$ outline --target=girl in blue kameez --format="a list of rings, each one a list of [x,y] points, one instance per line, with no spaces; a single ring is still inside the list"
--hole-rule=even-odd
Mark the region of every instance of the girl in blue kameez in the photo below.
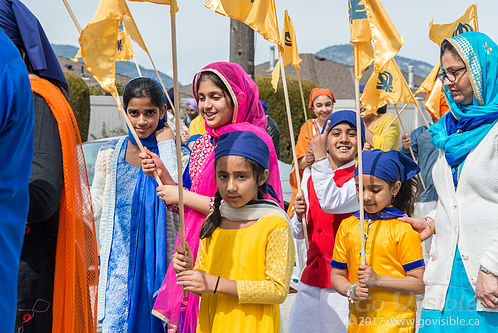
[[[95,176],[92,186],[92,198],[96,223],[100,223],[100,249],[101,269],[99,279],[99,293],[98,318],[102,323],[102,332],[163,332],[164,328],[160,320],[151,315],[155,293],[160,287],[173,252],[175,239],[178,229],[178,216],[165,208],[160,198],[156,196],[157,182],[151,177],[146,176],[141,169],[141,156],[136,142],[131,133],[127,136],[105,143],[100,150],[96,161]],[[132,80],[126,85],[123,95],[124,106],[128,116],[143,145],[160,156],[167,169],[172,175],[176,175],[176,158],[173,132],[165,121],[165,112],[164,95],[160,85],[153,79],[141,77]]]
[[[468,32],[445,40],[441,45],[441,60],[442,70],[439,77],[443,82],[446,97],[451,111],[429,129],[433,137],[432,142],[441,152],[433,170],[434,183],[439,197],[438,206],[434,214],[424,218],[402,218],[419,231],[424,239],[432,236],[432,247],[424,278],[426,287],[419,332],[466,332],[492,332],[498,330],[498,224],[496,218],[498,210],[497,163],[498,121],[498,45],[482,32]]]

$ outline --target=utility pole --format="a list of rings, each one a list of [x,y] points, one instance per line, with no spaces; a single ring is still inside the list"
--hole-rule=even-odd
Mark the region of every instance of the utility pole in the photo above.
[[[242,22],[230,18],[230,62],[239,63],[247,73],[250,76],[254,79],[254,30]]]

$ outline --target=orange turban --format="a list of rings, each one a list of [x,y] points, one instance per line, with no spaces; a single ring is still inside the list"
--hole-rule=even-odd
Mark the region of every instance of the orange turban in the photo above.
[[[313,88],[311,91],[310,95],[309,104],[309,108],[312,109],[313,101],[319,96],[324,95],[330,97],[333,103],[337,103],[336,102],[335,98],[330,89],[317,88]]]

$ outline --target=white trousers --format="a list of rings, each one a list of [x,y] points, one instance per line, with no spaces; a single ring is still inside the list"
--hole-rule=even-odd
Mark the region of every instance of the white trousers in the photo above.
[[[301,282],[298,287],[298,292],[290,313],[289,326],[288,333],[338,333],[347,332],[349,311],[347,298],[341,295],[332,288],[320,288],[308,285]]]
[[[293,238],[295,247],[295,262],[291,277],[290,286],[296,290],[298,290],[299,286],[299,282],[303,271],[306,266],[307,256],[307,252],[305,243],[305,239],[299,239]]]

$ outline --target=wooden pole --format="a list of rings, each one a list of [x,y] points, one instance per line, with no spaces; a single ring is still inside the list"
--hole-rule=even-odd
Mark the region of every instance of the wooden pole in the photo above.
[[[418,110],[424,121],[426,126],[427,126],[428,129],[430,126],[426,118],[419,105],[418,104],[418,103],[415,98],[413,98],[415,102],[415,104]]]
[[[298,163],[297,160],[296,147],[291,114],[286,79],[285,70],[283,65],[280,65],[284,93],[287,116],[289,129],[289,133],[291,142],[293,157],[294,168],[298,190],[298,193],[301,194],[301,182]],[[304,215],[302,223],[303,227],[303,231],[305,239],[306,249],[309,249],[309,242],[308,238],[306,217]],[[279,49],[279,55],[280,63],[283,64],[283,59],[281,53],[280,46]]]
[[[142,73],[140,69],[137,61],[136,56],[133,56],[133,59],[136,66],[137,71],[139,76],[142,77]]]
[[[307,112],[304,97],[301,79],[299,70],[296,69],[298,80],[300,92],[303,108],[304,115],[305,119],[306,126],[308,137],[311,141],[310,129],[309,131],[308,123]]]
[[[356,118],[357,132],[358,140],[357,138],[358,156],[358,185],[359,205],[360,225],[360,229],[361,261],[362,265],[366,265],[365,248],[365,242],[364,213],[364,209],[363,186],[363,182],[362,149],[361,126],[360,107],[359,84],[359,79],[355,79],[355,98]]]
[[[398,112],[397,107],[395,104],[395,110],[399,119],[399,122],[402,128],[403,134],[403,135],[407,134],[403,123],[400,117],[400,112]],[[410,145],[409,149],[413,160],[418,164],[418,162],[415,156],[411,146]],[[420,173],[418,173],[419,178],[423,187],[424,191],[426,190],[426,187],[422,177]],[[406,105],[405,106],[406,108]]]
[[[409,104],[405,104],[399,112],[399,113],[386,127],[383,131],[384,132],[381,132],[380,136],[383,136],[384,134],[389,128],[399,117],[403,112]]]
[[[141,152],[145,154],[146,153],[140,139],[136,133],[136,132],[123,107],[119,96],[114,94],[112,94],[118,107],[119,112],[120,112],[124,119],[132,135],[137,143],[138,146]],[[163,184],[158,175],[156,171],[154,171],[154,177],[159,185],[160,186],[164,185]]]
[[[79,33],[81,34],[82,29],[77,20],[67,0],[62,0],[65,6],[73,21]]]
[[[171,23],[172,54],[173,66],[174,92],[174,108],[176,133],[176,146],[177,162],[178,180],[179,202],[180,228],[181,245],[184,249],[186,248],[185,235],[184,212],[183,187],[183,181],[182,176],[183,172],[181,152],[181,123],[179,109],[179,91],[178,76],[176,34],[176,0],[171,2],[172,7],[170,11]],[[166,94],[169,98],[167,92]]]

